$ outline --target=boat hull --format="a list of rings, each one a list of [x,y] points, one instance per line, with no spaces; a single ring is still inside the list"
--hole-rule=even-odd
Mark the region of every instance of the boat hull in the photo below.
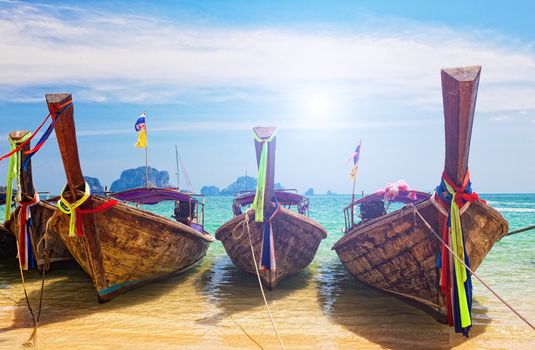
[[[46,232],[47,223],[56,210],[56,206],[44,201],[42,201],[30,208],[32,216],[32,226],[31,233],[33,254],[37,259],[38,268],[41,269],[45,262],[42,256],[44,241],[39,247],[39,252],[37,246]],[[54,263],[72,260],[72,256],[67,248],[55,230],[48,229],[47,247],[48,261],[53,268]],[[18,218],[21,208],[17,207],[11,216],[12,218],[5,223],[7,229],[17,238],[20,231],[20,227]]]
[[[367,285],[402,298],[421,307],[442,322],[446,322],[447,312],[444,298],[440,291],[439,282],[439,271],[436,267],[436,259],[442,243],[425,225],[409,205],[399,210],[355,227],[337,242],[333,247],[347,271],[357,279]],[[466,250],[469,257],[472,270],[476,270],[497,240],[506,235],[508,231],[508,223],[496,210],[480,202],[475,202],[470,204],[461,217]],[[439,218],[441,214],[431,199],[413,205],[437,233],[439,231]]]
[[[96,214],[84,214],[94,216],[95,228],[91,235],[80,237],[70,237],[68,233],[69,217],[63,214],[54,217],[50,225],[59,235],[62,240],[81,267],[91,276],[98,294],[98,302],[105,302],[120,294],[154,280],[165,278],[182,272],[194,266],[205,255],[210,243],[215,239],[208,234],[198,232],[186,225],[141,209],[132,207],[123,203]],[[107,200],[94,195],[91,200],[93,206],[101,205]]]
[[[327,232],[320,224],[307,217],[281,207],[273,222],[274,242],[276,261],[276,271],[258,271],[264,284],[269,288],[274,288],[283,279],[302,270],[310,264],[316,253],[322,239],[326,238]],[[264,224],[255,222],[253,210],[235,217],[216,230],[215,238],[221,241],[227,253],[235,265],[242,270],[252,274],[256,274],[256,269],[254,263],[248,234],[243,229],[243,223],[245,215],[249,216],[250,235],[256,259],[260,260]]]

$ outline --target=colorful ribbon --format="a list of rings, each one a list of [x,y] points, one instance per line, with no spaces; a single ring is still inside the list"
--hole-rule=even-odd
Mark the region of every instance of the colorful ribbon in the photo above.
[[[69,101],[64,104],[57,107],[57,109],[61,108],[61,111],[56,111],[54,116],[51,113],[52,122],[48,127],[35,146],[31,149],[23,153],[30,156],[27,157],[22,165],[23,170],[27,170],[26,169],[31,159],[41,148],[45,143],[54,129],[58,119],[61,114],[73,106],[72,101]]]
[[[60,199],[57,204],[58,209],[65,214],[70,216],[69,227],[69,236],[73,237],[77,236],[76,231],[76,209],[80,206],[89,198],[91,194],[89,185],[85,181],[85,187],[83,196],[72,204],[67,201],[63,196],[63,195],[67,190],[69,186],[68,184],[65,185],[60,196]],[[79,236],[82,234],[80,232]]]
[[[43,121],[31,135],[31,136],[22,143],[17,147],[1,157],[0,156],[0,161],[5,159],[20,151],[23,147],[31,141],[31,140],[39,131],[44,125],[48,119],[48,118],[52,118],[52,122],[47,129],[44,134],[41,138],[38,143],[34,148],[30,150],[25,152],[25,154],[32,154],[23,165],[24,170],[27,166],[27,162],[29,158],[40,149],[48,138],[52,131],[58,118],[63,112],[72,107],[72,100],[67,102],[56,107],[56,110],[63,109],[60,111],[55,111],[55,115],[52,115],[52,111],[48,113],[48,114]]]
[[[255,197],[253,202],[251,206],[255,212],[255,222],[264,222],[264,202],[266,182],[267,172],[268,147],[268,143],[272,141],[275,136],[275,132],[267,139],[260,139],[255,133],[254,137],[258,142],[262,143],[262,147],[258,171],[258,176],[257,187]]]
[[[466,203],[480,200],[476,193],[472,192],[468,169],[465,178],[461,186],[457,186],[447,173],[443,172],[441,184],[437,187],[435,196],[444,208],[449,210],[447,218],[441,217],[440,224],[442,229],[443,243],[437,261],[437,267],[441,268],[440,284],[441,290],[445,297],[448,314],[448,324],[455,327],[456,332],[462,333],[467,337],[471,324],[472,285],[470,274],[462,262],[452,256],[446,247],[446,242],[459,258],[463,260],[467,267],[471,265],[464,244],[464,238],[460,216],[460,210]]]
[[[264,220],[264,202],[266,185],[267,173],[268,147],[268,143],[274,139],[276,133],[274,133],[267,139],[261,139],[255,134],[254,136],[256,141],[262,143],[262,148],[259,162],[257,188],[254,200],[251,206],[255,212],[255,221],[264,223],[264,230],[261,248],[261,254],[259,268],[265,271],[268,270],[276,270],[276,264],[274,242],[274,235],[273,231],[272,220],[278,212],[280,207],[275,196],[276,209],[266,223]]]
[[[272,271],[276,270],[276,260],[274,242],[273,220],[278,213],[280,209],[280,205],[275,195],[275,209],[273,213],[270,217],[267,222],[264,223],[264,232],[262,244],[261,249],[260,269],[265,270],[272,270]]]
[[[91,197],[90,188],[86,182],[85,184],[84,195],[78,200],[72,204],[67,201],[63,196],[63,194],[68,188],[68,183],[64,187],[57,206],[60,211],[67,215],[70,215],[69,228],[69,236],[73,237],[74,236],[80,237],[84,236],[82,214],[94,214],[102,212],[118,204],[118,201],[114,199],[110,200],[95,208],[87,209],[83,209],[79,208]]]
[[[77,208],[76,211],[76,217],[77,215],[76,222],[76,235],[79,236],[84,236],[85,234],[83,230],[83,223],[81,215],[84,214],[94,214],[102,212],[118,204],[118,200],[113,199],[108,201],[97,207],[92,209],[85,209]]]
[[[13,193],[13,180],[16,180],[17,186],[17,194],[16,200],[17,202],[21,200],[20,196],[21,192],[20,177],[20,163],[21,159],[20,148],[19,150],[12,153],[11,154],[9,160],[7,178],[6,194],[5,215],[5,221],[9,220],[11,216],[11,209]],[[18,140],[14,140],[9,137],[7,138],[10,143],[12,151],[17,149],[19,143],[25,144],[25,141],[31,137],[31,133],[28,133]]]
[[[35,205],[40,202],[39,196],[36,191],[33,198],[31,201],[25,202],[19,201],[18,203],[21,207],[19,214],[19,226],[18,249],[18,256],[22,270],[27,270],[34,267],[34,262],[33,251],[31,243],[31,226],[32,222],[31,217],[31,207]]]

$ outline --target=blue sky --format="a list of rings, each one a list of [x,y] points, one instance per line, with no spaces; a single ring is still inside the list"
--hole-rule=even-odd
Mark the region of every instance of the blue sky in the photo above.
[[[535,11],[534,2],[509,1],[506,6],[490,1],[451,1],[443,5],[425,1],[402,2],[394,1],[281,1],[259,2],[245,1],[83,2],[24,2],[0,0],[0,107],[3,113],[0,134],[16,129],[34,129],[46,114],[44,93],[65,91],[73,93],[80,154],[85,175],[99,177],[104,184],[111,184],[123,169],[144,164],[144,152],[135,148],[134,121],[142,111],[147,111],[150,165],[169,172],[174,180],[174,147],[177,143],[195,189],[203,185],[225,186],[247,170],[252,175],[256,174],[251,127],[258,125],[278,125],[276,181],[303,191],[312,186],[319,192],[349,193],[351,189],[347,159],[360,138],[363,142],[357,189],[371,192],[400,177],[417,189],[430,190],[438,183],[444,159],[443,121],[440,85],[440,67],[483,65],[473,133],[470,166],[476,192],[535,192],[535,96],[535,28],[530,17]],[[57,193],[65,180],[57,146],[52,138],[34,159],[36,187]],[[0,164],[0,180],[5,179],[6,162]],[[7,140],[0,138],[0,149],[8,150]]]

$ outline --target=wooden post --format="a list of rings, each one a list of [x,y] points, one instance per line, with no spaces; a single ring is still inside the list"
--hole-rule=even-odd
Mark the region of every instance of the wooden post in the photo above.
[[[146,140],[145,149],[145,153],[146,167],[145,165],[146,171],[146,189],[150,188],[149,187],[149,183],[148,166],[148,140],[147,121],[147,117],[145,111],[143,113],[145,120],[145,132]]]
[[[274,137],[272,141],[268,143],[268,153],[266,175],[266,184],[264,200],[264,207],[266,211],[270,209],[270,204],[274,197],[275,154],[276,144],[276,137]],[[258,138],[264,140],[268,139],[272,136],[275,131],[276,127],[255,127],[253,129]],[[262,148],[262,142],[258,142],[255,138],[255,144],[257,163],[258,167],[260,163],[260,159]]]
[[[355,226],[354,225],[354,207],[355,195],[356,177],[357,179],[356,172],[358,168],[358,165],[359,159],[358,159],[356,164],[353,164],[353,168],[356,165],[357,167],[357,169],[356,168],[355,173],[353,181],[352,193],[351,208],[351,227]],[[361,139],[358,146],[359,156],[360,159],[360,154],[362,142],[362,139]]]
[[[481,68],[480,66],[474,66],[472,67],[442,69],[441,74],[445,124],[445,141],[446,145],[445,154],[445,171],[457,185],[461,185],[467,172],[472,128],[478,88]]]
[[[177,190],[180,191],[180,178],[179,161],[178,148],[176,144],[175,143],[175,148],[176,164],[177,174],[176,172],[177,180]]]
[[[19,167],[21,190],[21,199],[23,202],[32,200],[35,194],[35,190],[33,184],[31,163],[31,159],[29,162],[26,171],[23,170],[22,165],[29,155],[24,154],[24,152],[30,150],[30,143],[27,143],[20,151],[21,156],[20,163],[20,169]],[[12,140],[17,141],[21,140],[25,136],[31,132],[27,131],[12,131],[9,135]]]
[[[75,124],[73,115],[74,111],[74,106],[63,112],[58,119],[55,128],[56,135],[58,144],[62,158],[66,176],[71,192],[70,202],[76,201],[76,189],[83,190],[85,182],[80,164],[76,138]],[[93,280],[97,289],[100,290],[106,287],[104,268],[102,263],[99,238],[98,233],[96,229],[93,215],[82,215],[83,227],[85,235],[84,240],[88,247],[90,264],[93,275]],[[49,110],[53,114],[68,102],[72,102],[72,98],[71,94],[46,94],[46,99]],[[87,203],[85,207],[92,207],[92,203]],[[64,237],[62,239],[77,239],[79,238]]]

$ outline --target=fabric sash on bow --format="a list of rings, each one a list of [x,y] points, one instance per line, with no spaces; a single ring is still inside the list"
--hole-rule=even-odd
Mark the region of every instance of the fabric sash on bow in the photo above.
[[[31,201],[25,202],[20,201],[17,203],[21,206],[19,213],[19,225],[18,248],[18,256],[20,263],[20,265],[23,270],[27,270],[34,267],[34,260],[31,237],[31,227],[32,223],[31,216],[31,207],[35,205],[40,201],[38,193],[36,191],[33,198]]]
[[[276,209],[267,222],[265,222],[264,215],[264,201],[266,185],[268,152],[268,143],[274,139],[276,133],[273,133],[271,137],[267,139],[261,139],[255,135],[255,139],[262,144],[262,148],[260,158],[258,172],[258,179],[255,197],[251,207],[255,212],[255,222],[264,222],[264,231],[261,249],[260,268],[264,270],[275,270],[276,266],[272,220],[278,212],[279,206],[277,201],[276,204]]]
[[[76,236],[80,237],[84,236],[82,214],[95,214],[106,210],[116,205],[119,201],[115,200],[110,200],[95,208],[89,209],[82,209],[81,206],[90,198],[91,194],[89,186],[86,181],[83,196],[78,200],[71,204],[62,196],[69,188],[68,184],[65,185],[60,196],[57,206],[59,210],[65,214],[70,216],[69,223],[69,236],[72,237]]]
[[[269,218],[267,223],[264,223],[264,232],[262,244],[261,249],[261,255],[259,267],[264,271],[269,270],[275,271],[277,267],[276,266],[276,262],[274,242],[274,234],[272,221],[278,213],[280,208],[279,202],[275,196],[275,203],[276,207],[273,213]]]
[[[17,190],[15,202],[19,202],[21,200],[20,196],[21,192],[20,178],[19,173],[21,164],[20,149],[11,154],[9,159],[8,168],[6,190],[5,218],[6,222],[11,216],[11,211],[13,192],[13,181],[16,180]],[[12,151],[16,150],[21,143],[25,144],[25,141],[31,137],[31,133],[28,133],[19,140],[14,140],[8,137],[11,147]]]
[[[436,189],[435,197],[448,212],[447,218],[443,217],[439,220],[443,237],[443,244],[437,260],[437,267],[441,268],[440,283],[441,291],[445,296],[448,315],[448,324],[455,327],[456,332],[462,333],[467,337],[471,324],[472,286],[470,273],[464,265],[469,267],[470,263],[465,249],[461,220],[461,210],[466,203],[480,200],[476,193],[472,192],[469,174],[468,170],[462,185],[458,187],[447,173],[443,172],[441,184]],[[447,249],[446,243],[464,263],[455,258]]]
[[[65,214],[70,216],[69,225],[69,236],[73,237],[76,236],[82,236],[82,232],[77,232],[76,228],[77,218],[76,212],[77,208],[81,206],[91,195],[90,188],[86,181],[84,184],[84,193],[82,197],[71,204],[62,195],[68,190],[69,186],[68,184],[65,185],[60,196],[60,199],[57,204],[58,209]]]
[[[268,149],[268,143],[272,141],[275,136],[274,132],[271,137],[267,139],[261,139],[255,134],[255,140],[261,143],[262,147],[258,171],[258,178],[256,192],[254,200],[251,207],[255,212],[255,222],[264,222],[264,200],[266,183],[267,171]]]

